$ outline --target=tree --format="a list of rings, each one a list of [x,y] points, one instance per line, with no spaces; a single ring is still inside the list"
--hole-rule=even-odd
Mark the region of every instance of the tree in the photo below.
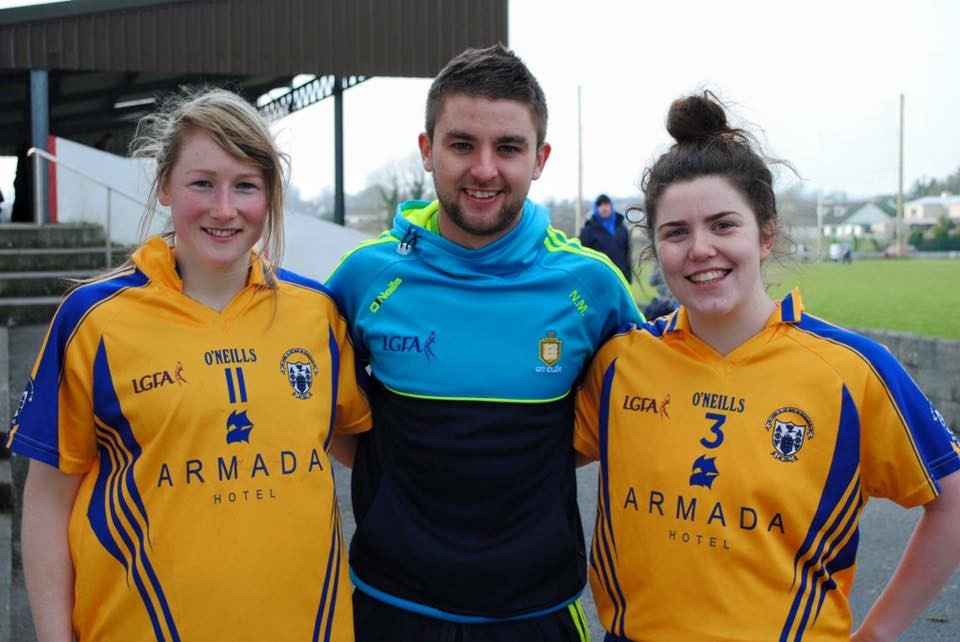
[[[389,225],[399,203],[408,200],[421,200],[433,197],[433,191],[429,184],[427,173],[424,169],[419,153],[413,153],[401,160],[390,162],[371,174],[368,180],[368,185],[376,187],[381,203],[387,225]]]
[[[937,196],[945,192],[956,194],[960,193],[960,167],[955,172],[942,179],[922,177],[916,180],[911,187],[906,196],[906,200],[912,200],[930,195]]]

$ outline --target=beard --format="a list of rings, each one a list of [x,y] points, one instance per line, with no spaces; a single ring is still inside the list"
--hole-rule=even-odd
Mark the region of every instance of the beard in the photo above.
[[[496,236],[508,229],[514,224],[520,215],[524,204],[525,198],[506,198],[496,216],[489,220],[472,220],[465,215],[458,202],[459,190],[449,194],[443,194],[437,189],[438,199],[442,210],[454,225],[466,232],[476,237],[485,237]]]

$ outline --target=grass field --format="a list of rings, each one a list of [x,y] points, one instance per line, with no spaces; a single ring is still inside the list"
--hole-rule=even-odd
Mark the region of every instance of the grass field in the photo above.
[[[808,312],[842,326],[896,330],[926,336],[960,340],[960,260],[906,260],[900,261],[864,260],[845,265],[829,263],[770,265],[766,275],[771,295],[778,299],[794,287],[800,287],[805,307]],[[652,294],[651,288],[639,289],[635,281],[634,291],[639,301],[647,301]],[[641,278],[644,285],[648,282],[646,273]]]

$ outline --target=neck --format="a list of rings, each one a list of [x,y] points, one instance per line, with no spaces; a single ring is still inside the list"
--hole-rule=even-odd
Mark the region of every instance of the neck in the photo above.
[[[477,234],[466,231],[455,223],[441,208],[438,213],[438,228],[442,237],[456,244],[469,249],[480,249],[490,244],[504,236],[517,226],[522,217],[522,210],[518,212],[508,226],[496,232],[488,234]]]
[[[700,339],[709,345],[724,357],[742,345],[762,330],[776,307],[776,303],[762,290],[752,303],[743,305],[723,316],[703,315],[687,310],[691,331]]]
[[[233,298],[246,286],[249,268],[246,262],[231,267],[222,271],[214,272],[177,259],[183,284],[183,293],[206,306],[218,312],[222,311]]]

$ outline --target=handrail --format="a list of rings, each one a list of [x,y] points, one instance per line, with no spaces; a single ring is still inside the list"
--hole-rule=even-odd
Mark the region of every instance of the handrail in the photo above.
[[[37,191],[35,199],[36,219],[39,223],[41,219],[40,214],[42,193],[40,195],[40,161],[41,157],[73,172],[94,183],[103,187],[107,190],[107,205],[105,233],[106,239],[105,250],[106,266],[108,270],[112,265],[111,227],[112,221],[111,194],[115,192],[138,204],[146,207],[147,203],[140,198],[108,184],[78,168],[59,159],[46,151],[35,147],[30,147],[26,155],[35,157],[34,181]]]

